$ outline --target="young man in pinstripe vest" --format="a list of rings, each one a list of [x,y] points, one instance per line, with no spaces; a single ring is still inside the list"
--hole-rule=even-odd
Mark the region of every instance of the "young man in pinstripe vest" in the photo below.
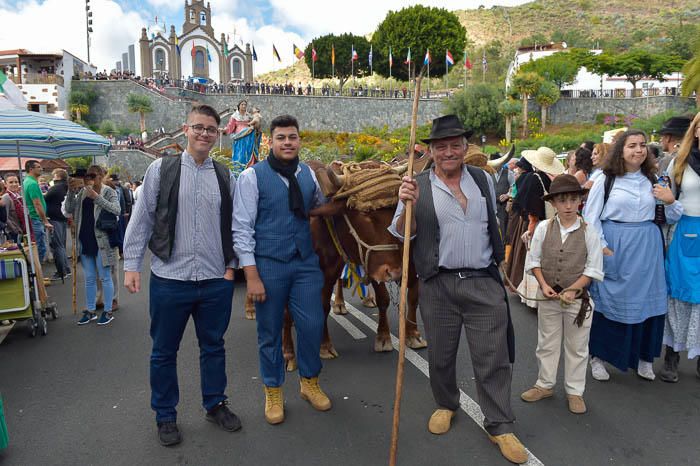
[[[463,160],[467,150],[467,139],[471,134],[453,114],[434,119],[430,137],[423,141],[429,143],[434,165],[414,178],[405,177],[399,191],[399,202],[390,231],[402,240],[406,220],[403,203],[409,200],[415,205],[411,226],[413,259],[420,281],[419,306],[429,345],[429,367],[431,388],[438,407],[430,418],[428,429],[435,434],[446,434],[459,406],[460,395],[456,381],[456,358],[461,332],[464,327],[470,349],[479,403],[484,414],[484,426],[491,441],[498,445],[502,454],[513,463],[525,463],[529,457],[513,432],[514,416],[510,404],[512,369],[514,354],[513,332],[505,291],[496,265],[504,259],[503,246],[498,228],[493,181],[483,170],[465,165]]]

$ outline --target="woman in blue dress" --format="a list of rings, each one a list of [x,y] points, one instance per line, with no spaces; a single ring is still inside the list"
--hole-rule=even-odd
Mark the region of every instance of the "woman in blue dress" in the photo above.
[[[646,144],[646,136],[642,131],[630,130],[619,135],[603,167],[603,173],[593,184],[584,211],[585,221],[600,231],[603,248],[605,279],[591,285],[591,296],[595,304],[589,344],[593,377],[597,380],[608,380],[610,376],[603,363],[607,362],[623,371],[632,368],[643,378],[653,380],[655,376],[652,367],[653,358],[660,356],[667,305],[667,294],[663,253],[663,238],[660,228],[653,222],[657,200],[663,202],[667,223],[674,223],[681,218],[682,207],[669,188],[656,183],[654,160],[649,159]],[[606,179],[610,188],[606,197]]]
[[[659,376],[664,381],[673,383],[678,381],[679,352],[687,350],[689,360],[700,356],[700,170],[700,112],[692,122],[681,144],[676,157],[668,166],[673,192],[683,207],[683,215],[675,228],[669,247],[666,260],[669,297],[663,342],[666,346],[664,367]],[[695,371],[700,378],[700,357]]]

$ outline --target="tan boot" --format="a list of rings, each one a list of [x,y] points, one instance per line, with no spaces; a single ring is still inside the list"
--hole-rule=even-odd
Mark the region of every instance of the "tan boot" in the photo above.
[[[282,423],[284,420],[284,407],[282,387],[272,387],[264,386],[265,396],[265,418],[268,423],[273,425]]]
[[[582,414],[586,413],[587,409],[586,405],[582,396],[572,395],[567,395],[569,411],[574,414]]]
[[[528,402],[534,402],[539,401],[545,398],[553,397],[553,389],[546,389],[536,385],[521,394],[521,400]]]
[[[442,435],[449,431],[451,424],[451,419],[455,416],[456,412],[446,409],[436,409],[430,419],[428,428],[431,433],[438,435]]]
[[[521,464],[525,463],[529,458],[524,446],[520,442],[515,435],[511,433],[506,434],[493,436],[489,435],[489,439],[498,446],[503,456],[512,463]]]
[[[318,377],[307,378],[301,377],[300,380],[300,392],[301,398],[309,402],[316,410],[325,411],[331,409],[332,405],[330,400],[320,387],[318,381]]]

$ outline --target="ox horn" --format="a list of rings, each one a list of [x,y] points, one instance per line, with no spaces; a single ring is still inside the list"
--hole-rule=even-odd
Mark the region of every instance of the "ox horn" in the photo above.
[[[328,168],[327,173],[329,180],[332,184],[334,186],[338,189],[342,187],[345,181],[345,175],[340,174],[336,174],[332,169]]]
[[[515,144],[513,144],[510,149],[506,154],[499,158],[494,160],[489,160],[487,163],[490,167],[497,171],[499,171],[505,163],[506,163],[511,159],[515,152]]]

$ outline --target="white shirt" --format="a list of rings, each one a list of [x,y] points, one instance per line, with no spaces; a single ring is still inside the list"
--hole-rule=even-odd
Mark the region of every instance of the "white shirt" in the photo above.
[[[683,207],[683,214],[696,217],[700,216],[700,176],[687,164],[682,176],[681,193],[678,199]],[[676,185],[673,176],[673,172],[676,158],[669,165],[667,171],[671,178],[671,187],[675,196],[677,191]]]
[[[560,233],[563,245],[571,233],[581,228],[581,221],[579,217],[570,227],[565,228],[561,224],[557,215],[554,219],[542,221],[536,227],[532,238],[529,253],[526,258],[525,269],[526,273],[532,274],[532,268],[541,268],[541,261],[543,252],[542,247],[550,221],[557,221],[559,225]],[[594,280],[602,281],[604,277],[602,248],[600,238],[595,229],[587,225],[585,232],[585,240],[587,251],[587,257],[583,272],[584,275]]]

